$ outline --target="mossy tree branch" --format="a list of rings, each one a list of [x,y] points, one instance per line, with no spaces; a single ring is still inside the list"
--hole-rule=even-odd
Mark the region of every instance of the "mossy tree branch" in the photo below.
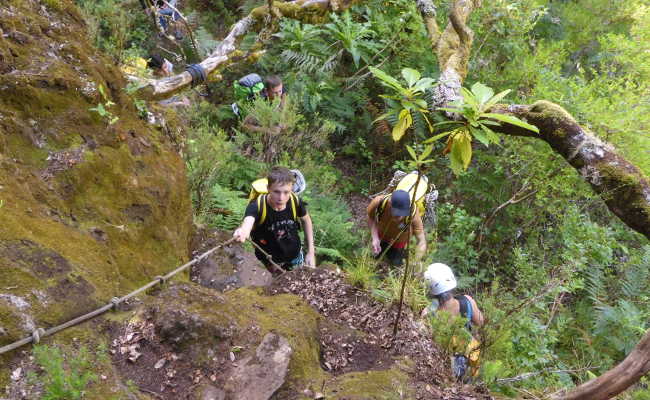
[[[235,23],[228,34],[208,57],[199,63],[204,69],[208,77],[229,63],[230,59],[238,54],[237,46],[246,33],[260,30],[265,20],[270,14],[268,4],[254,9],[247,16]],[[297,0],[289,2],[273,1],[271,12],[274,16],[295,19],[310,23],[319,23],[325,21],[329,12],[345,10],[354,4],[358,0]],[[138,97],[148,99],[162,99],[167,98],[189,86],[192,82],[192,77],[187,71],[173,76],[156,80],[149,80],[137,93]]]
[[[618,154],[613,146],[600,140],[591,132],[576,122],[574,118],[559,105],[546,101],[539,101],[531,105],[498,105],[492,112],[509,114],[525,120],[539,128],[539,134],[508,124],[503,124],[495,130],[508,135],[538,137],[548,143],[554,151],[561,155],[571,164],[602,198],[612,213],[618,216],[626,225],[650,239],[650,182],[647,176],[635,166]]]

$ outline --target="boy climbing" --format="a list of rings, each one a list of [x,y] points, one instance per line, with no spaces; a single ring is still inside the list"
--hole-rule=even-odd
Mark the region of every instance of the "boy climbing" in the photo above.
[[[417,245],[415,254],[416,262],[420,262],[426,251],[426,239],[421,216],[418,207],[414,207],[414,214],[410,216],[411,211],[409,191],[401,190],[395,190],[392,194],[385,196],[379,196],[374,198],[367,207],[368,224],[371,232],[373,253],[378,257],[385,253],[386,258],[392,265],[397,266],[402,264],[405,254],[405,248],[412,232],[417,238]]]
[[[268,184],[268,194],[263,194],[252,200],[247,206],[244,219],[240,227],[232,234],[236,241],[243,242],[251,236],[254,243],[273,257],[271,259],[283,269],[289,271],[299,267],[304,264],[311,268],[315,267],[315,255],[312,222],[305,205],[293,192],[295,177],[293,172],[283,167],[273,167],[267,176]],[[307,251],[304,256],[300,239],[298,218],[304,228]],[[255,253],[258,259],[270,270],[271,264],[262,252],[256,249]]]

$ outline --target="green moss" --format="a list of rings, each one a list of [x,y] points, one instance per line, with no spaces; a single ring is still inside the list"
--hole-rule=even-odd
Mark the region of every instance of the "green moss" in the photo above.
[[[408,375],[397,367],[388,370],[376,371],[355,372],[346,374],[338,377],[333,381],[328,382],[324,393],[327,399],[366,400],[409,399],[415,398],[412,392],[408,385]]]
[[[261,289],[244,288],[227,293],[228,303],[232,302],[240,312],[236,314],[241,326],[246,326],[252,323],[260,327],[262,336],[271,331],[275,332],[285,337],[291,345],[293,351],[289,368],[289,381],[297,385],[313,382],[320,382],[328,376],[321,368],[319,359],[320,349],[318,326],[319,315],[299,297],[287,294],[272,296],[264,296]]]

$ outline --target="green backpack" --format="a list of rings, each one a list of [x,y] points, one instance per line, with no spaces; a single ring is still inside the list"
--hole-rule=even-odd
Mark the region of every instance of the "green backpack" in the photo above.
[[[235,98],[236,102],[231,105],[234,113],[241,117],[243,117],[237,103],[240,103],[253,100],[256,97],[261,94],[265,87],[261,77],[255,73],[251,73],[234,82],[233,85]]]

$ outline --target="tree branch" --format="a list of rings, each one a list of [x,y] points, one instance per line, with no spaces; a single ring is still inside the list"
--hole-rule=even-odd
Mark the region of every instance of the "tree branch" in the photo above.
[[[263,23],[265,18],[269,13],[269,4],[253,9],[249,15],[236,22],[226,37],[207,58],[199,63],[209,76],[229,61],[230,58],[237,54],[237,46],[242,37],[248,32],[256,30]],[[273,1],[273,12],[277,12],[279,16],[313,23],[322,22],[330,11],[347,9],[359,0],[296,0],[289,2]],[[190,85],[193,81],[189,72],[183,72],[174,76],[155,80],[149,80],[143,87],[138,90],[137,97],[148,99],[163,99],[169,97]]]
[[[436,46],[436,53],[441,73],[438,84],[432,91],[432,102],[431,107],[435,108],[445,106],[450,102],[460,98],[460,88],[467,74],[467,70],[473,39],[473,32],[466,24],[467,19],[473,10],[480,6],[480,0],[455,0],[449,15],[449,21]]]
[[[560,400],[604,400],[612,398],[626,389],[633,384],[650,371],[650,330],[648,330],[642,339],[627,357],[615,367],[597,378],[591,380],[579,386],[566,394],[563,393],[553,396],[553,399]]]
[[[436,9],[434,4],[432,0],[416,0],[416,4],[419,11],[425,23],[425,25],[432,48],[435,51],[441,36],[441,32],[436,20]]]
[[[647,176],[635,166],[618,154],[612,145],[602,141],[587,129],[579,125],[571,115],[558,105],[547,101],[539,101],[531,105],[498,105],[493,112],[513,115],[538,127],[540,131],[539,135],[528,130],[507,124],[495,127],[495,131],[514,136],[534,136],[544,140],[572,166],[576,169],[600,196],[612,213],[619,217],[626,225],[650,239],[650,182]]]

